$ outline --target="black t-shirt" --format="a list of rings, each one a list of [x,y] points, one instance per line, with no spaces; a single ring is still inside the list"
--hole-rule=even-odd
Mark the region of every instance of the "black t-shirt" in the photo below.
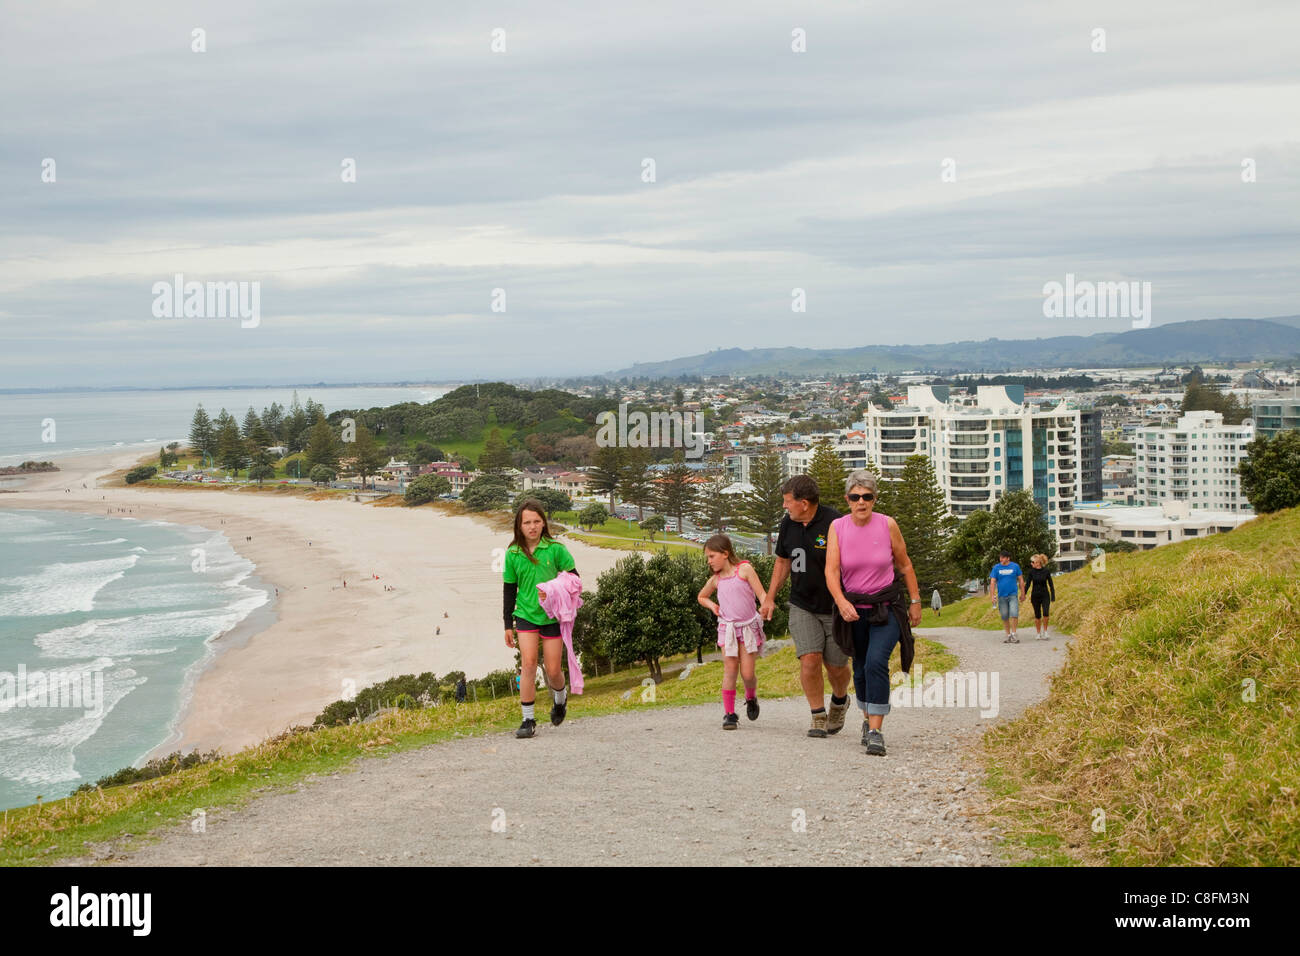
[[[833,609],[833,600],[825,582],[825,566],[829,528],[832,521],[841,516],[838,511],[820,502],[815,513],[807,525],[792,519],[788,513],[783,517],[777,533],[775,556],[792,560],[790,604],[815,614],[831,614]],[[803,561],[796,560],[801,550]],[[795,569],[801,564],[802,570]]]

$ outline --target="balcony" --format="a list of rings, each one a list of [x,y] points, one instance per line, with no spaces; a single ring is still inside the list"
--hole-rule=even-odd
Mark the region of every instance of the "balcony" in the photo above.
[[[986,459],[990,456],[987,448],[954,448],[949,450],[949,457],[956,459]]]
[[[989,470],[989,462],[981,462],[967,463],[951,463],[948,468],[949,472],[953,474],[987,474]]]
[[[976,445],[988,445],[990,436],[986,433],[968,435],[950,434],[947,436],[948,444],[955,446]]]
[[[949,496],[954,503],[959,502],[970,502],[983,501],[985,502],[989,500],[990,491],[987,489],[978,491],[966,490],[951,490]]]

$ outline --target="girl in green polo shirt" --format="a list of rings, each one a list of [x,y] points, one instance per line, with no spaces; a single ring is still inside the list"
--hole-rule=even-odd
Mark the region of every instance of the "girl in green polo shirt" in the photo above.
[[[542,611],[536,585],[555,579],[562,570],[576,573],[574,559],[563,543],[552,539],[542,503],[530,497],[521,504],[514,517],[514,538],[505,555],[503,574],[504,586],[503,612],[506,647],[519,650],[521,659],[520,698],[524,719],[515,735],[520,738],[532,737],[535,732],[535,683],[539,637],[542,643],[544,673],[553,697],[551,723],[558,726],[566,715],[567,688],[562,667],[563,647],[559,622]]]

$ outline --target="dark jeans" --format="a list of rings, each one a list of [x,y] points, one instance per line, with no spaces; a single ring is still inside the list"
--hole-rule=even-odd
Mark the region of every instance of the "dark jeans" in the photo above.
[[[900,639],[900,631],[897,619],[891,611],[884,625],[869,627],[865,621],[869,611],[858,608],[859,620],[852,622],[854,647],[853,668],[855,694],[859,708],[867,715],[887,715],[890,711],[890,688],[888,665],[891,652]]]

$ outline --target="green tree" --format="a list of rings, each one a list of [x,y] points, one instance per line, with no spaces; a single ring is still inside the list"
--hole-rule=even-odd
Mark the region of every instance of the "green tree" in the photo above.
[[[490,473],[496,473],[501,472],[511,467],[511,458],[510,451],[498,428],[493,428],[490,432],[479,460],[480,470]]]
[[[695,610],[699,606],[695,599],[698,589],[692,590],[695,578],[683,572],[681,566],[666,552],[659,552],[647,562],[639,555],[629,555],[599,577],[597,607],[593,616],[601,654],[620,666],[643,660],[654,682],[663,680],[661,658],[685,652],[699,645],[702,623]]]
[[[812,445],[813,456],[809,466],[808,473],[816,482],[821,498],[829,503],[835,503],[843,511],[844,484],[847,474],[843,461],[835,451],[829,438],[823,437]]]
[[[588,530],[603,525],[610,517],[610,512],[601,504],[591,504],[583,509],[578,515],[578,523],[581,528]]]
[[[704,482],[698,485],[692,515],[693,520],[702,528],[721,533],[726,531],[729,524],[733,522],[737,511],[737,496],[724,493],[724,489],[730,484],[724,472],[715,469],[706,474]]]
[[[436,499],[441,495],[451,493],[451,485],[447,478],[439,475],[429,474],[418,476],[407,485],[404,494],[405,503],[412,506],[421,504]]]
[[[985,557],[989,549],[988,538],[991,515],[989,511],[975,511],[962,520],[949,543],[949,556],[964,580],[974,579],[984,581],[992,564],[986,564]]]
[[[628,448],[624,456],[618,493],[623,500],[637,506],[639,519],[644,519],[644,507],[653,503],[655,488],[649,468],[651,461],[649,449],[638,448]]]
[[[510,486],[504,477],[493,474],[484,474],[469,483],[462,492],[461,500],[471,511],[484,511],[504,508],[511,501]]]
[[[997,563],[999,550],[1005,549],[1010,552],[1014,561],[1027,568],[1029,556],[1040,552],[1050,559],[1056,554],[1056,544],[1046,518],[1029,488],[1006,493],[998,500],[991,512],[986,535],[982,576],[987,577],[992,565]]]
[[[566,493],[553,488],[536,488],[516,495],[512,503],[512,510],[517,510],[524,500],[532,498],[540,502],[543,506],[548,518],[555,513],[571,510],[573,506],[571,499]]]
[[[377,474],[388,459],[379,447],[373,435],[365,425],[357,422],[354,439],[349,450],[353,459],[353,470],[360,476],[363,488],[367,477]]]
[[[1300,431],[1286,430],[1271,438],[1264,436],[1258,436],[1245,447],[1246,458],[1238,466],[1242,490],[1254,510],[1260,515],[1300,505]]]
[[[259,464],[255,463],[248,469],[248,479],[257,481],[260,486],[265,479],[272,479],[276,476],[274,467],[268,464]]]
[[[319,464],[312,467],[309,474],[309,480],[316,484],[326,484],[335,481],[338,473],[332,468],[323,464]]]
[[[683,516],[693,512],[697,486],[696,473],[683,462],[683,453],[680,449],[675,453],[673,463],[659,474],[654,498],[656,510],[661,514],[673,516],[677,519],[677,527],[681,530]]]
[[[766,540],[766,554],[772,555],[772,535],[779,526],[784,514],[782,488],[783,480],[780,459],[777,454],[769,452],[763,455],[751,466],[749,475],[752,490],[744,494],[741,500],[734,525],[737,530],[764,535]]]
[[[594,494],[608,494],[610,512],[615,508],[615,494],[622,482],[626,466],[626,449],[618,446],[603,446],[596,452],[596,464],[589,473],[589,485]]]
[[[639,526],[649,537],[652,542],[654,541],[654,535],[664,531],[666,527],[666,519],[661,514],[656,514],[639,522]]]
[[[338,442],[330,425],[322,414],[317,417],[312,425],[304,451],[304,466],[313,470],[319,464],[337,473],[339,462]]]
[[[215,460],[218,448],[216,430],[200,402],[197,407],[192,421],[189,439],[189,443],[194,450],[202,455],[206,453],[209,458]]]
[[[934,589],[938,589],[944,602],[959,598],[964,591],[959,572],[949,553],[949,545],[957,529],[957,519],[950,514],[929,457],[925,455],[907,456],[899,479],[892,483],[889,496],[890,511],[885,512],[897,522],[914,568],[921,593],[926,596]]]
[[[244,467],[247,459],[247,451],[240,433],[236,420],[223,408],[215,423],[217,438],[217,459],[222,468],[235,472]]]
[[[261,421],[252,407],[250,406],[247,411],[241,427],[241,436],[246,439],[251,438],[255,430],[261,426]]]

